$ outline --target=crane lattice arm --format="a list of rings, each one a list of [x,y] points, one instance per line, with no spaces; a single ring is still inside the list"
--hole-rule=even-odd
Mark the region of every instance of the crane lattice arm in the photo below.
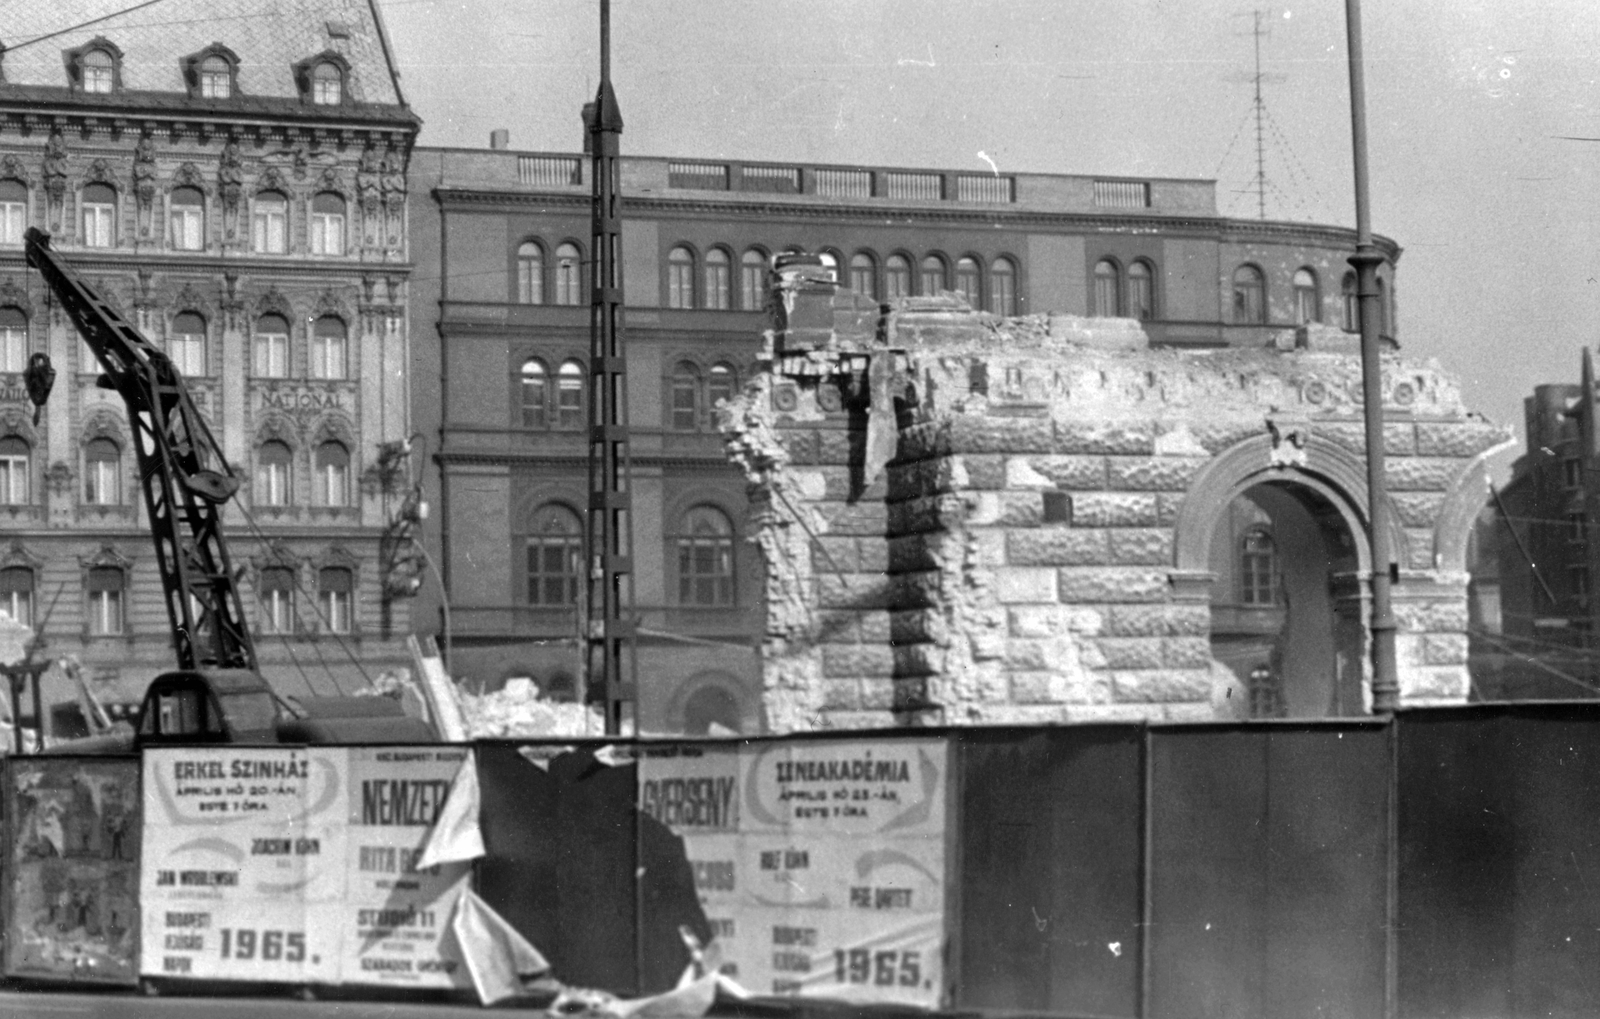
[[[118,391],[126,405],[180,669],[213,668],[256,669],[257,663],[221,528],[221,508],[239,484],[170,359],[109,305],[50,248],[49,235],[30,227],[25,236],[26,261],[37,269],[103,368],[100,386]]]

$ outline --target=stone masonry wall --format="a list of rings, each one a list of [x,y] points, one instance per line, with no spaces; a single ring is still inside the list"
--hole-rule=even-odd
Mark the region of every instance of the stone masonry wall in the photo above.
[[[766,722],[774,732],[915,723],[984,724],[1232,717],[1231,672],[1212,659],[1205,547],[1217,514],[1244,485],[1273,481],[1309,486],[1355,515],[1358,544],[1365,511],[1359,362],[1342,333],[1287,333],[1263,350],[1152,351],[1133,321],[1036,317],[1003,321],[969,309],[956,297],[909,299],[882,310],[800,265],[782,272],[774,297],[777,319],[761,373],[725,416],[730,454],[750,479],[755,536],[767,561],[768,630],[763,649]],[[1464,411],[1455,384],[1435,366],[1390,356],[1385,363],[1386,441],[1399,577],[1395,595],[1403,702],[1414,705],[1466,699],[1465,579],[1458,551],[1481,500],[1483,454],[1506,440],[1506,432]]]

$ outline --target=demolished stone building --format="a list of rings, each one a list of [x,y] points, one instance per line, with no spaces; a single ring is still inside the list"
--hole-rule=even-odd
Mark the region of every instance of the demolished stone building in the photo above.
[[[904,298],[883,305],[840,288],[821,260],[800,256],[779,261],[762,370],[723,414],[729,452],[750,482],[751,534],[765,553],[767,626],[763,646],[763,711],[771,732],[909,724],[984,724],[1363,715],[1371,709],[1364,622],[1369,562],[1360,360],[1353,336],[1314,325],[1274,332],[1263,347],[1154,349],[1135,320],[1042,315],[1008,319],[973,310],[956,295]],[[1448,372],[1391,351],[1382,365],[1402,705],[1463,702],[1468,697],[1466,542],[1486,493],[1485,461],[1509,433],[1466,410]],[[1276,541],[1270,655],[1247,670],[1220,660],[1213,586],[1230,568],[1238,506],[1269,519]]]

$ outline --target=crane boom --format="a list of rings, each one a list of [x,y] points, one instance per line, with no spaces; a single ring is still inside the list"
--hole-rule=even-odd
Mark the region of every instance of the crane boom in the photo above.
[[[128,322],[51,249],[49,235],[33,227],[25,235],[25,258],[39,273],[105,371],[98,384],[117,391],[126,403],[147,511],[180,669],[257,669],[257,661],[222,531],[222,506],[240,485],[170,359]]]

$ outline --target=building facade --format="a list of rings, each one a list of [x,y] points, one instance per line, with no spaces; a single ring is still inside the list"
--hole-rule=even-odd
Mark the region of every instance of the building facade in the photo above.
[[[384,613],[377,549],[397,483],[376,470],[379,447],[408,437],[406,337],[408,252],[404,169],[419,123],[404,103],[375,5],[359,0],[246,0],[222,16],[210,5],[181,0],[164,5],[160,18],[91,0],[73,0],[10,16],[0,57],[0,508],[0,608],[45,636],[48,655],[76,654],[102,700],[136,702],[153,673],[172,666],[172,640],[122,399],[95,386],[100,367],[22,254],[26,228],[48,230],[53,248],[175,363],[243,486],[224,512],[229,544],[265,673],[284,694],[350,690],[388,664],[405,662],[406,614]],[[53,396],[36,423],[18,375],[33,352],[48,353],[58,373]],[[73,700],[65,684],[46,688],[50,702]]]
[[[1524,402],[1526,449],[1513,464],[1511,477],[1487,508],[1479,530],[1477,579],[1485,609],[1474,633],[1477,692],[1485,700],[1579,698],[1600,695],[1600,669],[1596,665],[1600,612],[1593,595],[1592,579],[1600,567],[1592,528],[1600,509],[1600,450],[1596,446],[1596,393],[1592,352],[1582,351],[1579,383],[1540,384]]]
[[[714,409],[752,379],[765,330],[771,258],[785,252],[817,252],[838,281],[872,305],[947,292],[996,315],[1062,314],[1134,320],[1156,348],[1292,347],[1308,328],[1354,350],[1353,233],[1338,227],[1232,220],[1217,215],[1213,182],[624,157],[624,275],[633,479],[635,596],[641,625],[639,719],[654,731],[756,730],[763,725],[759,653],[765,630],[764,576],[742,474],[730,462]],[[412,286],[413,414],[430,447],[427,536],[449,592],[452,670],[472,687],[493,688],[513,676],[531,676],[550,695],[572,696],[580,683],[577,604],[585,598],[580,558],[586,486],[584,386],[588,339],[589,163],[582,156],[501,149],[418,149],[411,164],[412,240],[420,262],[439,261]],[[1236,597],[1251,608],[1234,613],[1245,635],[1259,631],[1272,611],[1264,589]],[[1394,244],[1383,241],[1384,333],[1394,338]],[[438,592],[429,585],[415,608],[419,627],[441,627]],[[1243,670],[1268,656],[1259,640]]]

